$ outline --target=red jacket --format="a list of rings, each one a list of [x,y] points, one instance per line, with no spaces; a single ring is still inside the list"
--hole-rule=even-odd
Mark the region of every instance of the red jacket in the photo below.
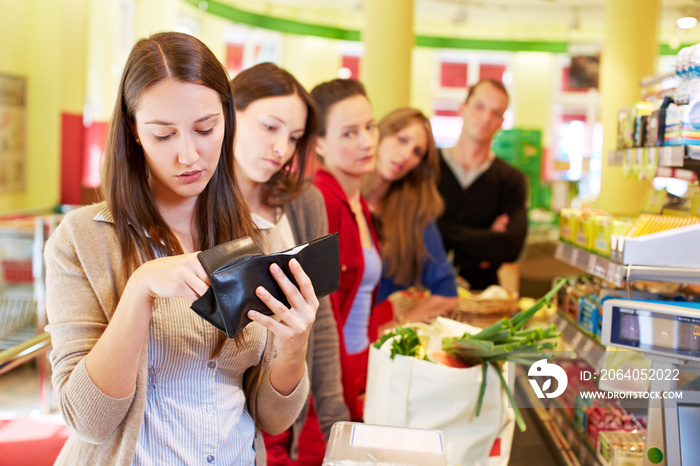
[[[315,174],[314,183],[324,196],[327,213],[329,233],[338,232],[340,249],[340,286],[338,291],[330,295],[331,304],[338,329],[343,380],[345,395],[353,420],[361,420],[363,402],[357,398],[365,392],[368,350],[358,355],[349,355],[346,350],[343,333],[343,329],[362,279],[364,271],[364,259],[358,226],[346,195],[337,180],[328,172],[320,168]],[[378,239],[372,224],[369,210],[365,201],[361,197],[360,201],[375,247],[379,253]],[[376,337],[376,329],[370,316],[369,338],[371,343]],[[377,288],[373,294],[373,305],[376,300]]]

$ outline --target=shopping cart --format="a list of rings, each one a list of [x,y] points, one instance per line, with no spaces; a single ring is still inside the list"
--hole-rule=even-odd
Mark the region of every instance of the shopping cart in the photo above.
[[[2,271],[2,286],[25,284],[29,285],[33,283],[32,265],[33,251],[35,235],[35,225],[33,220],[29,219],[21,220],[0,221],[0,268]]]
[[[2,291],[0,295],[0,341],[7,339],[17,333],[27,333],[31,336],[36,334],[37,302],[31,289],[11,288]],[[18,335],[19,339],[24,339]]]
[[[28,328],[30,335],[36,334],[37,301],[34,286],[33,259],[35,244],[35,223],[31,220],[0,221],[0,224],[0,341],[8,339],[16,333]]]

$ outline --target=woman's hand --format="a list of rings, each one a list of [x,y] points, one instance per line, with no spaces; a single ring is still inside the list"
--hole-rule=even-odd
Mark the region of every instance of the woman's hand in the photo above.
[[[160,258],[146,262],[137,269],[128,281],[134,281],[150,299],[154,300],[158,298],[185,298],[193,302],[206,292],[210,284],[209,278],[196,253],[173,256]]]
[[[194,253],[156,259],[142,264],[130,277],[120,299],[111,321],[100,338],[87,356],[85,364],[91,379],[106,395],[115,398],[124,398],[133,392],[141,358],[142,347],[146,344],[149,326],[152,315],[153,301],[157,298],[183,298],[194,301],[207,291],[210,279]]]
[[[262,287],[256,288],[256,294],[261,300],[280,320],[262,314],[256,311],[248,311],[248,317],[252,320],[257,322],[275,334],[275,346],[277,353],[277,357],[270,374],[271,383],[277,391],[284,395],[291,393],[300,381],[305,369],[305,358],[309,335],[319,303],[310,280],[296,259],[292,259],[289,264],[290,269],[299,287],[296,287],[276,264],[270,265],[270,271],[284,293],[291,307],[285,306]]]

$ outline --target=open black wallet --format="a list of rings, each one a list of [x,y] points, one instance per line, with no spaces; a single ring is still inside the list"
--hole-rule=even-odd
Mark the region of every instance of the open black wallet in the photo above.
[[[316,296],[320,298],[337,291],[339,287],[339,250],[338,233],[333,233],[284,251],[266,255],[257,247],[250,237],[246,237],[231,241],[200,252],[198,258],[209,276],[211,285],[207,292],[194,302],[191,307],[196,313],[233,339],[250,321],[247,316],[248,310],[255,310],[267,315],[273,314],[255,293],[257,287],[262,286],[284,305],[289,306],[288,300],[269,270],[270,266],[275,263],[282,269],[291,282],[298,286],[289,268],[289,261],[295,257],[312,282]]]

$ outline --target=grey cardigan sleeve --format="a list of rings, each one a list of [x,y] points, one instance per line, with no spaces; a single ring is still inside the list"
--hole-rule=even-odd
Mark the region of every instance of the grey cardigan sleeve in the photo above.
[[[332,425],[336,422],[351,419],[343,397],[343,389],[341,381],[341,369],[339,351],[339,341],[337,328],[329,297],[321,298],[311,335],[312,341],[307,359],[311,381],[311,391],[321,431],[327,441]],[[327,214],[322,194],[314,186],[310,186],[291,206],[292,223],[299,242],[305,242],[326,235],[328,231]]]

